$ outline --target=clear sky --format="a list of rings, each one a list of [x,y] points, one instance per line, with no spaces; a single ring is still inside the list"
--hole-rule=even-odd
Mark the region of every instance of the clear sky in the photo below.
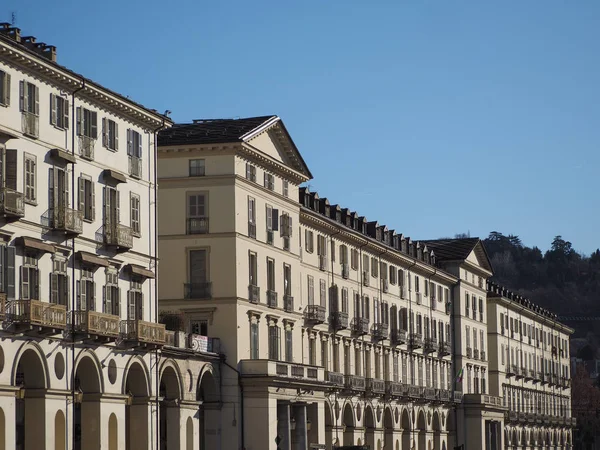
[[[295,2],[110,0],[99,2],[78,1],[4,0],[0,6],[0,20],[10,21],[12,11],[23,33],[58,46],[58,62],[159,111],[172,110],[175,121],[273,114],[281,116],[315,177],[309,186],[323,196],[415,239],[436,238],[469,231],[472,236],[484,237],[493,230],[519,235],[525,244],[546,249],[557,233],[587,254],[599,247],[600,211],[598,172],[600,164],[600,4],[599,0],[491,1],[404,1],[304,0]]]

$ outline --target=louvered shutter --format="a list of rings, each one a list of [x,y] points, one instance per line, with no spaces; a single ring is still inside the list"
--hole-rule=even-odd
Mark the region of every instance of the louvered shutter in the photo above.
[[[132,131],[131,129],[127,129],[127,155],[129,156],[133,156],[133,148],[132,135]]]
[[[20,269],[21,292],[21,299],[26,300],[30,299],[29,284],[29,272],[28,268],[21,266]]]
[[[89,305],[88,309],[91,310],[95,310],[95,282],[93,281],[89,281],[89,287],[90,288],[86,287],[86,291],[88,296],[88,301]]]
[[[77,107],[76,110],[76,134],[80,136],[82,135],[82,111],[82,107]]]
[[[90,182],[90,191],[89,195],[90,197],[89,202],[90,208],[91,220],[94,221],[95,219],[95,184],[92,182]]]
[[[142,157],[142,136],[140,133],[136,133],[138,138],[137,153],[137,157],[141,159]]]
[[[63,103],[64,104],[63,115],[63,127],[67,130],[70,126],[69,122],[70,120],[69,101],[65,99]]]
[[[69,290],[70,284],[70,277],[68,276],[64,276],[63,279],[64,287],[63,285],[64,293],[64,305],[68,308],[69,308],[70,302],[70,288]]]
[[[6,292],[8,300],[13,300],[15,297],[15,247],[8,246],[10,247],[6,247],[6,269],[5,274]]]
[[[118,150],[118,125],[115,121],[114,128],[114,150]]]
[[[109,188],[105,187],[103,187],[103,223],[106,225],[110,223],[110,205]]]
[[[59,302],[59,287],[58,274],[54,273],[50,273],[50,302],[54,304],[58,304]]]
[[[287,217],[288,229],[288,236],[291,237],[292,237],[293,230],[292,221],[292,217],[288,215]]]
[[[90,112],[91,124],[91,134],[90,138],[97,139],[97,133],[98,135],[97,128],[97,112]]]
[[[81,175],[78,179],[78,210],[84,213],[84,217],[85,215],[85,180]]]
[[[13,149],[5,149],[5,160],[6,164],[5,171],[5,187],[17,191],[17,150]]]
[[[3,103],[8,106],[10,105],[11,93],[10,91],[11,87],[11,76],[9,73],[5,73],[3,81],[4,83],[4,87],[3,92],[4,94]]]
[[[30,272],[31,279],[30,280],[30,288],[31,298],[36,300],[40,300],[39,289],[39,270],[37,269],[31,269]]]
[[[39,116],[40,109],[39,108],[39,88],[36,86],[34,86],[35,103],[34,108],[34,114],[37,116]]]
[[[120,192],[117,190],[115,190],[115,199],[116,197],[115,206],[115,212],[116,222],[114,223],[119,224],[120,222]]]
[[[51,93],[50,96],[50,122],[53,126],[57,124],[57,107],[56,103],[57,103],[55,95]]]
[[[267,229],[268,231],[272,231],[273,217],[273,211],[271,206],[267,206],[266,209],[266,221]]]
[[[27,92],[25,88],[25,83],[23,80],[19,81],[19,108],[21,112],[25,112],[26,111],[27,97]]]
[[[108,147],[108,140],[109,142],[108,135],[109,131],[107,125],[107,120],[106,118],[102,118],[102,146],[107,147]]]
[[[279,229],[279,214],[278,209],[273,209],[272,212],[272,228],[274,231],[278,231]]]

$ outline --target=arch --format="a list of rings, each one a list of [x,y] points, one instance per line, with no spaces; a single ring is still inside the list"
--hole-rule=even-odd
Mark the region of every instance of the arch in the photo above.
[[[371,449],[376,449],[375,440],[375,428],[376,422],[375,415],[373,407],[369,404],[366,404],[364,411],[364,417],[363,422],[365,429],[365,444]]]
[[[150,394],[149,372],[144,360],[134,355],[128,362],[124,372],[122,389],[124,394],[139,398],[139,401],[133,401],[132,404],[126,406],[126,419],[125,430],[126,450],[132,450],[138,448],[148,448],[148,404],[147,399]]]
[[[76,361],[74,375],[74,385],[75,389],[83,392],[83,403],[74,403],[74,419],[75,429],[74,436],[76,449],[85,448],[83,449],[98,447],[98,443],[101,441],[100,414],[100,405],[97,397],[93,401],[89,401],[89,394],[98,394],[102,393],[102,376],[98,360],[90,352],[84,351]]]
[[[50,388],[49,374],[45,354],[39,345],[33,342],[27,342],[20,347],[14,359],[11,378],[11,385],[17,386],[23,383],[25,387],[34,388]]]
[[[355,426],[354,413],[353,409],[350,403],[348,402],[344,404],[342,416],[343,428],[344,431],[343,436],[343,445],[354,445],[354,437],[353,435]]]
[[[74,371],[76,377],[81,367],[82,374],[79,378],[81,390],[85,393],[104,393],[104,381],[102,373],[101,364],[95,353],[89,350],[85,350],[80,352],[75,362]]]
[[[55,443],[54,448],[57,449],[62,449],[66,448],[66,419],[64,414],[62,410],[58,410],[55,415],[54,438]]]
[[[118,423],[116,415],[112,413],[109,418],[108,424],[109,438],[109,450],[118,450]]]
[[[219,428],[220,411],[214,407],[220,399],[218,390],[213,373],[209,365],[206,365],[199,376],[196,394],[197,400],[202,402],[199,408],[198,418],[199,424],[199,430],[200,450],[206,450],[219,447],[219,443],[216,435],[206,433],[207,429],[214,428]],[[209,409],[208,405],[212,406]]]
[[[417,448],[420,450],[426,450],[426,444],[427,428],[425,415],[424,410],[420,409],[417,414],[416,427],[418,434],[418,443]]]
[[[441,433],[442,429],[441,421],[439,412],[436,410],[433,414],[432,422],[433,440],[433,447],[436,449],[441,449],[442,439]]]
[[[180,374],[178,368],[174,362],[167,360],[162,365],[159,370],[159,397],[162,399],[159,406],[159,431],[160,449],[166,450],[172,448],[180,448],[180,409],[171,404],[172,400],[177,400],[181,398],[183,388]]]
[[[207,369],[203,371],[198,379],[197,392],[197,400],[212,401],[218,401],[219,399],[218,391],[214,376],[212,370]]]
[[[447,449],[453,449],[456,445],[456,432],[457,428],[456,423],[456,417],[452,409],[446,411],[447,416],[443,424],[447,433],[446,440],[447,438]]]
[[[150,385],[149,370],[144,360],[137,356],[132,356],[125,367],[122,384],[122,394],[127,396],[130,392],[134,396],[148,396],[150,393]],[[137,383],[130,383],[132,377]]]
[[[175,363],[167,359],[163,364],[159,372],[161,391],[164,385],[165,390],[163,396],[161,392],[161,397],[164,397],[169,400],[178,399],[182,398],[183,388],[182,378],[179,369]]]
[[[383,416],[384,438],[383,447],[386,449],[392,449],[394,440],[394,419],[393,415],[392,410],[388,405],[384,409]]]
[[[193,422],[192,418],[190,417],[189,416],[186,422],[186,450],[193,450],[194,437]]]
[[[400,424],[402,432],[402,439],[401,437],[402,442],[401,449],[410,449],[411,433],[412,426],[410,416],[408,409],[404,408],[403,407],[400,419]]]

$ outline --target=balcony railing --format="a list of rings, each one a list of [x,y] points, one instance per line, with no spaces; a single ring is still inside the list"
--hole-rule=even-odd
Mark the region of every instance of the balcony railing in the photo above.
[[[184,283],[184,299],[208,299],[212,298],[212,282],[197,282],[195,283]]]
[[[393,396],[397,397],[402,395],[403,391],[403,387],[402,383],[393,381],[387,381],[385,382],[386,392],[387,394]]]
[[[83,135],[79,137],[79,146],[81,158],[82,157],[86,159],[93,160],[94,158],[94,153],[95,139]]]
[[[70,314],[70,325],[75,333],[76,332],[99,336],[114,338],[118,337],[120,333],[120,320],[119,316],[92,311],[72,311]]]
[[[369,323],[368,319],[356,317],[352,319],[351,324],[351,328],[353,332],[359,335],[363,335],[368,334],[369,330]]]
[[[375,340],[383,340],[387,338],[388,336],[388,325],[384,323],[374,323],[372,326],[371,330],[371,334]]]
[[[435,350],[436,346],[436,342],[431,338],[426,338],[424,339],[423,352],[426,353],[433,353]]]
[[[508,363],[506,365],[506,373],[507,377],[511,377],[515,375],[516,375],[516,366],[515,366]]]
[[[138,157],[133,156],[129,156],[128,159],[129,175],[133,177],[138,179],[142,177],[142,159]]]
[[[428,387],[425,387],[424,390],[424,398],[428,400],[436,400],[437,398],[436,393],[436,389]]]
[[[286,312],[294,312],[294,297],[290,295],[286,294],[284,294],[283,299],[283,303],[284,303],[283,307]]]
[[[324,306],[316,305],[307,305],[304,311],[304,319],[317,323],[321,323],[325,322],[326,316],[326,310]]]
[[[22,112],[22,132],[27,135],[33,137],[37,138],[39,135],[39,117],[33,113],[27,112]]]
[[[390,338],[392,345],[400,345],[406,343],[407,339],[406,332],[405,330],[393,329],[390,334]]]
[[[124,320],[120,322],[121,334],[125,341],[132,341],[141,344],[151,344],[161,346],[165,344],[166,340],[165,333],[166,329],[164,324],[143,321],[141,320]]]
[[[365,378],[360,376],[352,375],[344,375],[344,385],[346,389],[357,391],[365,391]]]
[[[241,370],[242,376],[248,376],[254,378],[259,376],[268,377],[279,377],[290,378],[304,382],[317,383],[321,383],[325,381],[325,372],[323,368],[314,366],[290,363],[282,361],[278,361],[259,359],[253,360],[241,360]]]
[[[323,271],[326,271],[327,269],[327,257],[323,255],[319,255],[319,269]]]
[[[119,248],[131,249],[133,246],[133,236],[131,228],[120,224],[104,224],[104,243],[111,246],[115,246]]]
[[[173,347],[177,347],[176,337],[176,333],[175,331],[165,330],[165,346]]]
[[[209,217],[199,217],[195,218],[187,218],[187,234],[205,234],[209,233]]]
[[[423,345],[423,341],[422,334],[420,333],[411,333],[409,338],[409,342],[410,346],[412,349],[421,348]]]
[[[486,352],[483,350],[481,350],[480,355],[480,357],[482,361],[486,361]]]
[[[451,397],[451,391],[444,389],[440,389],[439,392],[439,400],[442,402],[449,402]]]
[[[277,308],[278,304],[278,293],[275,291],[271,290],[267,290],[267,306],[274,308]]]
[[[467,347],[466,350],[466,355],[468,358],[472,358],[472,349],[471,347]]]
[[[474,350],[473,348],[473,358],[475,359],[479,359],[479,349],[475,348]]]
[[[248,236],[251,238],[255,239],[256,237],[256,224],[252,222],[248,222]]]
[[[451,351],[451,347],[450,342],[447,341],[443,341],[439,343],[439,346],[438,351],[441,356],[445,356],[450,355]]]
[[[7,303],[6,308],[6,316],[7,322],[11,325],[30,325],[48,328],[65,329],[67,324],[67,317],[66,306],[44,302],[37,300],[12,300]]]
[[[5,293],[1,293],[0,291],[0,320],[4,319],[6,314],[7,300],[7,294]]]
[[[370,280],[370,273],[367,271],[363,271],[362,274],[362,280],[363,286],[369,286]]]
[[[340,387],[344,386],[344,377],[342,373],[327,371],[329,372],[325,372],[325,377],[328,382],[335,385]]]
[[[53,229],[65,232],[71,234],[81,234],[83,230],[83,215],[82,211],[75,210],[70,208],[62,207],[49,210],[48,215],[51,221],[51,225]]]
[[[348,312],[335,311],[331,313],[331,321],[332,325],[335,330],[347,329],[349,322]]]
[[[248,298],[249,302],[254,303],[258,303],[260,300],[260,288],[259,286],[249,285],[248,288]]]
[[[0,188],[0,211],[4,216],[20,217],[24,217],[24,194],[15,190],[7,188]]]
[[[342,273],[341,271],[342,276],[344,279],[348,279],[349,277],[349,265],[347,264],[342,264]]]
[[[423,388],[419,386],[409,385],[407,391],[408,396],[414,399],[421,399],[423,396]]]
[[[453,395],[453,399],[454,403],[461,403],[463,399],[463,392],[461,391],[454,391]]]
[[[571,386],[571,381],[569,378],[565,377],[561,377],[561,386],[565,389]]]
[[[385,394],[385,383],[384,381],[379,379],[367,378],[366,381],[366,390],[372,394]]]

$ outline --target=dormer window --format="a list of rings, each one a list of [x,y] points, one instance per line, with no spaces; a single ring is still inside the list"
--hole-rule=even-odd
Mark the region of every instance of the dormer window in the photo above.
[[[274,190],[275,180],[274,182],[274,177],[272,174],[265,172],[264,175],[264,187],[272,191]]]

